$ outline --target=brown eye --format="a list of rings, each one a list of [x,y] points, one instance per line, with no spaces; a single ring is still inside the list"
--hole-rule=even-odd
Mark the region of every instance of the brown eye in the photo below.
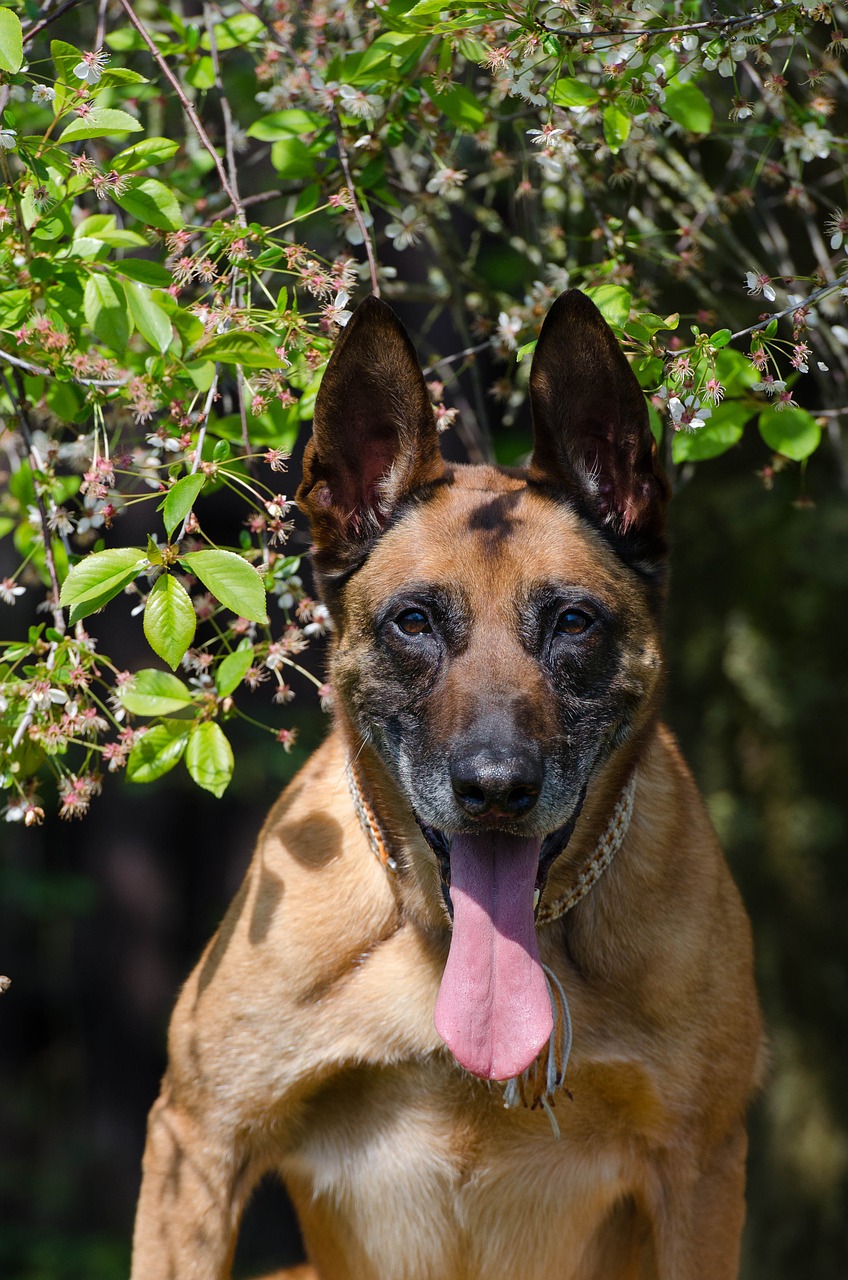
[[[411,636],[416,636],[431,632],[432,630],[428,617],[424,611],[414,608],[403,611],[395,620],[395,624],[404,635]]]
[[[580,609],[567,609],[560,613],[554,630],[558,634],[578,635],[585,632],[592,626],[594,619]]]

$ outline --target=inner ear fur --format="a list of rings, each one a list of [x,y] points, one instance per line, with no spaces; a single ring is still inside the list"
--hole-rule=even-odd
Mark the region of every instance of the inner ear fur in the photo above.
[[[444,471],[433,410],[415,350],[403,325],[388,305],[372,296],[359,304],[338,340],[328,364],[316,400],[312,438],[305,451],[302,481],[295,500],[310,519],[315,547],[320,559],[349,557],[351,550],[380,532],[401,498],[438,478]]]
[[[557,298],[544,321],[534,356],[530,378],[530,397],[534,428],[534,451],[530,466],[531,479],[568,493],[587,517],[599,526],[627,558],[648,568],[658,567],[666,552],[665,509],[671,491],[658,460],[643,392],[613,333],[592,301],[578,290],[571,290]]]

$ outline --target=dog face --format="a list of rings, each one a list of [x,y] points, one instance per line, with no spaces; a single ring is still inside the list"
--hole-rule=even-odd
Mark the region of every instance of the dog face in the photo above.
[[[423,376],[408,338],[390,309],[373,299],[360,305],[339,341],[322,383],[298,501],[313,523],[316,571],[337,630],[331,675],[352,750],[366,742],[377,754],[419,823],[438,863],[445,904],[453,919],[462,989],[472,986],[473,951],[507,937],[517,950],[536,954],[532,914],[552,864],[566,845],[592,781],[615,754],[627,757],[656,710],[661,678],[660,623],[667,484],[658,469],[643,395],[608,326],[588,298],[573,290],[556,301],[542,329],[530,376],[536,448],[527,471],[443,463]],[[462,1063],[482,1075],[514,1074],[516,1029],[494,1008],[480,1050],[462,1030],[449,1044]],[[504,986],[537,982],[539,1018],[517,1057],[528,1060],[551,1012],[539,965],[522,977],[505,964]],[[442,1022],[468,1020],[468,1002],[448,993]],[[472,923],[459,925],[471,885]]]
[[[659,619],[665,551],[663,525],[667,486],[657,467],[642,393],[608,326],[587,297],[573,290],[555,302],[540,336],[530,379],[536,446],[528,472],[443,463],[426,388],[410,341],[388,306],[371,299],[358,308],[336,347],[319,394],[315,425],[298,500],[313,521],[318,576],[337,625],[332,683],[359,738],[374,746],[424,828],[449,835],[486,828],[545,839],[570,823],[592,775],[652,717],[661,674]]]

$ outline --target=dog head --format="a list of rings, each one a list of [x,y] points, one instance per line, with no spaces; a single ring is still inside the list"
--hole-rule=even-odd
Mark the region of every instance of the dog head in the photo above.
[[[625,778],[635,743],[656,714],[661,681],[660,616],[664,586],[666,481],[659,470],[643,394],[610,329],[587,296],[573,290],[555,301],[542,327],[529,380],[535,447],[527,470],[447,464],[442,460],[429,396],[410,340],[389,307],[373,298],[359,305],[334,350],[321,386],[298,501],[313,525],[315,571],[337,628],[331,676],[352,750],[368,743],[413,812],[438,861],[447,906],[456,910],[465,886],[491,919],[494,938],[509,937],[519,951],[533,952],[532,903],[568,840],[586,796],[605,769]],[[469,1068],[482,1075],[514,1074],[507,1054],[463,1047]],[[485,947],[485,931],[468,925],[466,952]]]

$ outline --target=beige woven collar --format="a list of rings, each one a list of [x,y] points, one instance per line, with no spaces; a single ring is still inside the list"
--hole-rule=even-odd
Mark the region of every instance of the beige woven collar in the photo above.
[[[588,894],[610,865],[624,842],[631,821],[636,787],[635,769],[621,791],[610,819],[592,855],[581,870],[571,888],[557,899],[541,904],[536,916],[536,925],[551,923],[567,913]],[[366,797],[352,758],[346,757],[346,776],[354,808],[372,851],[389,875],[397,874],[397,861],[392,855],[384,832],[374,809]]]

